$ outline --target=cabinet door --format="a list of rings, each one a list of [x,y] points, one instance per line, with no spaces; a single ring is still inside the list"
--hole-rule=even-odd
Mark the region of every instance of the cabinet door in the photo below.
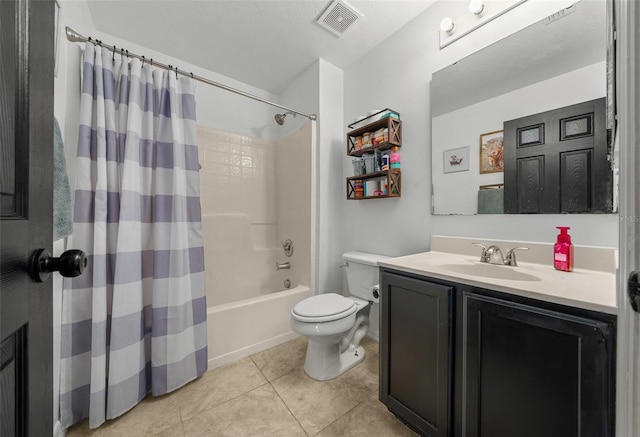
[[[505,436],[532,437],[613,436],[613,367],[612,362],[614,343],[613,327],[607,323],[469,293],[463,296],[464,321],[463,326],[463,435],[488,437]]]
[[[382,295],[381,299],[380,382],[380,400],[395,414],[422,434],[431,437],[449,436],[450,424],[451,377],[450,368],[452,348],[450,311],[453,288],[437,284],[389,273],[383,273],[381,283]]]

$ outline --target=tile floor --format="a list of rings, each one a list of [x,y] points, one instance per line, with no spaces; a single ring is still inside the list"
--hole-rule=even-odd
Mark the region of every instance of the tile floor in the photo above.
[[[362,363],[339,377],[325,382],[315,381],[304,374],[303,366],[306,349],[306,339],[302,337],[210,371],[199,379],[172,393],[158,398],[148,398],[126,414],[117,419],[109,421],[96,430],[90,430],[86,420],[69,429],[67,437],[155,436],[170,437],[226,436],[233,437],[263,436],[286,437],[334,437],[351,436],[390,437],[417,436],[393,415],[378,401],[378,344],[366,338],[361,342],[368,354]]]

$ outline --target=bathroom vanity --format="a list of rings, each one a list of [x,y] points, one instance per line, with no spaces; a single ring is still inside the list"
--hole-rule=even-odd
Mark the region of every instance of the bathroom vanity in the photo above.
[[[615,251],[577,251],[585,265],[601,256],[610,259],[600,262],[601,271],[576,268],[572,273],[559,272],[544,264],[521,262],[519,267],[483,265],[471,254],[479,249],[473,248],[460,253],[434,251],[381,261],[380,399],[391,411],[422,435],[434,436],[588,436],[614,436],[615,343],[616,339],[615,276]],[[455,239],[453,246],[435,237],[432,248],[470,245],[475,240]],[[546,245],[533,244],[529,260],[537,261],[546,254]],[[505,249],[515,244],[499,242]]]

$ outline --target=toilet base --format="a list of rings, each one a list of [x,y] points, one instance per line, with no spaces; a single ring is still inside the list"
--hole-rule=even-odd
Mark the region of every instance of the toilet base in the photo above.
[[[337,377],[355,366],[364,360],[366,354],[364,349],[361,345],[353,349],[349,348],[340,354],[340,344],[324,344],[309,340],[304,368],[306,374],[313,379],[321,381],[329,380]]]

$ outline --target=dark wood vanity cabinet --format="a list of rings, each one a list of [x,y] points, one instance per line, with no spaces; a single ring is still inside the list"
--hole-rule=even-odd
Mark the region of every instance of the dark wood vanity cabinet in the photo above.
[[[614,437],[615,316],[525,298],[436,279],[422,277],[383,268],[381,274],[380,400],[394,413],[423,436],[490,437],[571,437]]]
[[[453,287],[386,272],[381,277],[381,304],[380,351],[381,362],[380,371],[380,400],[397,416],[421,434],[433,437],[444,437],[450,435],[450,409],[452,385],[452,375],[450,371],[452,360],[452,320],[450,312],[452,307]]]
[[[551,310],[474,293],[463,293],[461,305],[457,308],[464,314],[462,322],[462,407],[464,422],[460,435],[471,436],[517,436],[524,437],[555,436],[562,437],[613,436],[613,350],[614,330],[611,322]]]

